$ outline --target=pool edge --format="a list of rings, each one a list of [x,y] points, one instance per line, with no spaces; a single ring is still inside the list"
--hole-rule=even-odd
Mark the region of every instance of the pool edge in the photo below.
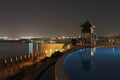
[[[64,52],[63,51],[63,56],[59,59],[58,60],[55,65],[55,80],[69,80],[67,78],[67,74],[65,73],[64,64],[65,63],[63,63],[66,56],[70,53],[78,49],[82,49],[84,47],[78,46],[74,46],[76,47],[73,47],[70,49]]]

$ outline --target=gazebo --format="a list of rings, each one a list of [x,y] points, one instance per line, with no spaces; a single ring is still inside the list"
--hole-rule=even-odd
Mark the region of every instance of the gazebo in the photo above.
[[[95,41],[96,42],[94,37],[95,33],[94,32],[95,26],[92,24],[87,20],[85,23],[80,26],[81,28],[81,39],[82,45],[95,45]]]

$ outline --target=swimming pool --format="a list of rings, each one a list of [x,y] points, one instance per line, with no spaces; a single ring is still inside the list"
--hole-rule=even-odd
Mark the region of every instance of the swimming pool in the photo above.
[[[98,48],[88,48],[77,50],[73,52],[70,53],[64,60],[64,66],[66,74],[67,74],[68,80],[120,80],[120,48],[108,47],[100,47]]]

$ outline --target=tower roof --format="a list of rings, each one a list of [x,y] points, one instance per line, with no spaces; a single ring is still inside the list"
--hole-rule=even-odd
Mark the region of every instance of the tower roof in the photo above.
[[[94,28],[96,27],[87,20],[85,23],[84,23],[79,27],[89,27],[90,29],[90,27]]]

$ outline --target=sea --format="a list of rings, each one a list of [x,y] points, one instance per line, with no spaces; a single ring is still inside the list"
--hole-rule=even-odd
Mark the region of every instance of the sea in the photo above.
[[[28,48],[30,48],[30,44],[29,43],[15,42],[0,42],[0,59],[7,58],[11,57],[18,56],[25,54],[29,54],[30,49]]]

